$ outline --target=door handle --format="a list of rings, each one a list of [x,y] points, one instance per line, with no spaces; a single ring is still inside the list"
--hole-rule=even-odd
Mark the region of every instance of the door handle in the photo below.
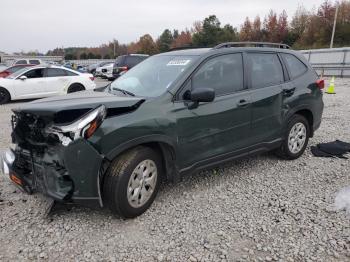
[[[250,102],[245,99],[241,99],[240,101],[239,99],[239,103],[238,101],[237,106],[242,107],[247,106],[249,103]]]
[[[294,86],[293,88],[289,88],[283,89],[283,95],[286,96],[290,96],[294,94],[295,88]]]

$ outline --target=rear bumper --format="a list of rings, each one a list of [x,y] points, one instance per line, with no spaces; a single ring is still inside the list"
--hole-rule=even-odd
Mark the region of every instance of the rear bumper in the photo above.
[[[103,157],[85,140],[76,140],[75,142],[66,147],[62,146],[58,146],[47,150],[42,156],[31,156],[30,153],[19,148],[14,151],[9,150],[2,154],[1,159],[1,167],[3,174],[24,191],[30,194],[34,192],[38,192],[59,202],[69,202],[91,207],[98,207],[103,206],[100,191],[100,171]]]

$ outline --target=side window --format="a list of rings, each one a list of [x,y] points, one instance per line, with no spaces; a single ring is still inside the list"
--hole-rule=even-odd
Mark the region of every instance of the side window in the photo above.
[[[301,75],[307,71],[307,66],[303,63],[296,57],[294,55],[288,54],[282,54],[283,57],[286,64],[291,78],[293,79]]]
[[[42,78],[43,76],[44,69],[40,68],[42,69],[34,69],[29,71],[24,74],[22,74],[28,78]]]
[[[27,64],[27,61],[25,60],[19,60],[16,62],[16,66],[18,64]]]
[[[201,88],[214,88],[216,95],[222,95],[232,93],[236,91],[244,90],[243,81],[243,63],[242,54],[237,53],[235,54],[231,54],[223,55],[213,58],[206,62],[201,67],[195,74],[192,78],[192,89]]]
[[[249,53],[248,55],[251,72],[251,80],[252,88],[261,88],[269,86],[277,85],[284,82],[283,69],[277,54],[267,53]]]
[[[40,61],[38,60],[29,60],[29,64],[35,65],[39,65],[40,63]]]
[[[47,71],[47,77],[57,77],[66,76],[65,70],[56,68],[48,68]]]
[[[67,70],[64,70],[67,76],[76,76],[79,75],[75,73]]]

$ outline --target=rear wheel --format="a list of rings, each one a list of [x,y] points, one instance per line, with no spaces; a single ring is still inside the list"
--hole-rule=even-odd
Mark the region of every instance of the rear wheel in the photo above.
[[[0,87],[0,104],[4,104],[8,103],[11,99],[10,93],[4,88]]]
[[[71,93],[85,90],[85,87],[83,85],[76,83],[74,84],[72,84],[68,89],[67,93]]]
[[[296,114],[289,120],[283,142],[280,148],[275,153],[282,158],[291,160],[300,157],[304,152],[308,143],[309,138],[310,134],[310,129],[309,124],[305,117],[301,115]]]
[[[163,170],[161,158],[157,152],[147,147],[140,146],[126,152],[114,160],[107,172],[103,182],[103,196],[104,202],[110,209],[114,213],[126,218],[132,218],[140,215],[147,210],[154,200],[158,191],[161,174]]]

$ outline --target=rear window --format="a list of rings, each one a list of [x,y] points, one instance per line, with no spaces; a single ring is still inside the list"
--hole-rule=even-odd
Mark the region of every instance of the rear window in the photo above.
[[[260,88],[277,85],[284,82],[284,78],[282,66],[278,57],[277,54],[269,53],[248,53],[249,62],[249,66],[251,70],[251,81],[252,88]]]
[[[299,77],[307,71],[307,66],[296,57],[294,55],[288,54],[282,54],[282,58],[283,57],[288,69],[289,74],[292,80],[293,79]]]
[[[29,60],[29,64],[38,65],[40,64],[40,61],[38,60]]]
[[[11,73],[13,73],[17,71],[22,68],[24,67],[22,66],[15,66],[11,67],[5,70]]]

